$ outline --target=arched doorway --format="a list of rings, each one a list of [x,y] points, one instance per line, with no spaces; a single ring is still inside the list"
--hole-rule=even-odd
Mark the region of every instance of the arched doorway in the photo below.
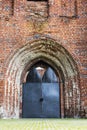
[[[60,95],[59,80],[52,67],[45,63],[41,61],[39,62],[33,66],[31,68],[28,72],[26,79],[26,83],[23,84],[23,85],[22,94],[23,92],[22,98],[23,96],[22,105],[22,117],[25,118],[60,118]]]
[[[63,118],[64,117],[77,117],[79,116],[80,106],[80,87],[78,78],[79,76],[78,66],[77,65],[74,58],[63,46],[51,39],[47,39],[43,38],[45,39],[41,39],[34,41],[28,43],[18,50],[8,59],[6,67],[7,67],[6,72],[5,78],[4,99],[3,108],[4,106],[4,114],[3,116],[8,118],[12,117],[13,118],[18,118],[22,117],[22,91],[23,83],[27,83],[25,81],[27,72],[31,69],[31,66],[35,65],[36,62],[42,61],[48,64],[51,66],[59,78],[60,88],[60,112],[61,114],[59,115]]]

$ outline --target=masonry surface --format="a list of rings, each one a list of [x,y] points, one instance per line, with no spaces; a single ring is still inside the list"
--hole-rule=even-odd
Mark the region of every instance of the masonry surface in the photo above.
[[[51,65],[55,70],[60,79],[61,95],[61,117],[82,117],[87,118],[87,0],[48,0],[50,1],[44,0],[40,1],[32,0],[4,0],[0,0],[0,118],[20,118],[22,113],[22,85],[24,81],[25,76],[30,67],[38,61],[41,60]]]

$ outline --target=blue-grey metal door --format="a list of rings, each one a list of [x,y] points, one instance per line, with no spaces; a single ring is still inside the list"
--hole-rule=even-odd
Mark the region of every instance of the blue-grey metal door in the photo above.
[[[43,101],[43,105],[42,103],[43,107],[42,106],[43,110],[43,116],[46,117],[51,118],[55,118],[60,117],[60,107],[59,92],[59,85],[58,80],[53,70],[51,69],[53,68],[48,68],[45,73],[43,77],[42,88],[42,96],[44,100]]]
[[[22,116],[24,118],[59,118],[60,116],[60,96],[59,85],[58,80],[53,70],[51,69],[53,68],[48,68],[44,74],[44,75],[42,78],[35,68],[33,70],[32,68],[27,77],[27,79],[28,83],[25,83],[23,86],[23,108],[22,113],[23,111]]]
[[[42,95],[41,82],[41,77],[35,68],[31,69],[28,75],[26,81],[27,79],[27,84],[26,82],[23,86],[23,102],[22,113],[23,111],[22,116],[24,118],[30,118],[28,117],[32,118],[35,117],[40,117],[42,112],[42,106],[40,102],[40,99]]]
[[[43,100],[44,98],[43,102],[42,107],[43,112],[42,110],[43,114],[43,117],[51,118],[55,118],[60,117],[60,110],[59,95],[59,87],[57,83],[50,83],[52,84],[48,83],[44,83],[42,86],[43,90],[42,88]]]

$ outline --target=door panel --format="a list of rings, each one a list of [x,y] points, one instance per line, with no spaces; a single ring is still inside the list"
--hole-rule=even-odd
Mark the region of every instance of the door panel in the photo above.
[[[58,80],[53,70],[51,70],[53,69],[49,67],[44,74],[43,79],[42,77],[42,82],[50,83],[54,83],[58,82]]]
[[[27,77],[26,82],[33,83],[40,83],[41,81],[41,76],[40,75],[35,68],[32,68],[29,73]]]
[[[42,108],[43,112],[43,115],[46,117],[50,117],[48,118],[53,117],[51,118],[56,117],[60,117],[60,109],[59,105],[60,107],[59,94],[59,88],[58,83],[43,83],[42,86],[42,90],[43,104]]]
[[[40,99],[42,96],[41,83],[26,83],[25,85],[24,83],[23,90],[23,115],[22,113],[23,117],[24,118],[28,118],[31,117],[29,118],[33,117],[31,118],[36,117],[41,117],[42,111],[42,106],[40,100]]]

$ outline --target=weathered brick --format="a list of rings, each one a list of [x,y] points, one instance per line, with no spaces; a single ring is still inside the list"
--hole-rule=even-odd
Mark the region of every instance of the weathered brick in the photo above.
[[[11,0],[0,0],[0,106],[2,110],[3,108],[3,113],[1,113],[2,117],[20,118],[19,117],[22,113],[22,85],[25,81],[26,74],[29,69],[34,63],[40,59],[46,62],[52,66],[56,72],[59,77],[60,81],[61,97],[60,96],[61,104],[60,106],[61,110],[61,117],[87,117],[87,1],[85,0],[49,0],[49,2],[45,0],[42,1],[14,0],[11,3]]]

